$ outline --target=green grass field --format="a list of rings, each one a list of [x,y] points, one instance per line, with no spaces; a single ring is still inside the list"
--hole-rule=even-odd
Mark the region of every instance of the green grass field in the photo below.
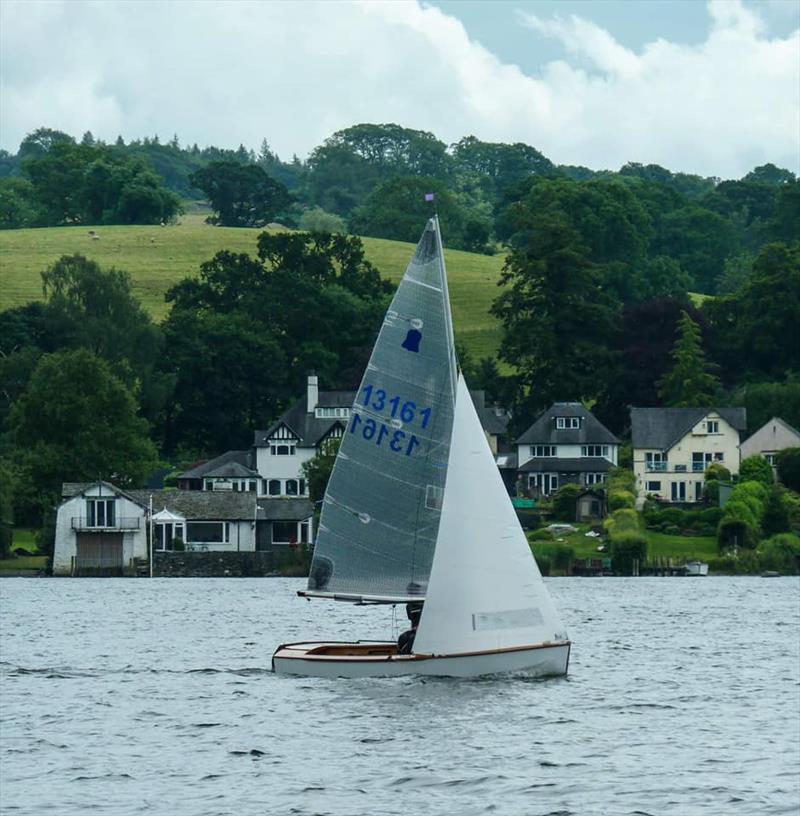
[[[100,238],[94,241],[88,234],[90,226],[11,230],[0,231],[0,310],[43,298],[40,273],[62,255],[80,253],[106,267],[113,266],[131,273],[136,296],[157,320],[163,319],[169,310],[163,296],[169,287],[183,278],[197,274],[201,263],[223,249],[255,255],[259,229],[211,227],[205,223],[203,213],[190,213],[181,217],[179,224],[162,227],[140,226],[95,226]],[[500,325],[487,312],[498,292],[497,284],[504,256],[486,256],[447,249],[446,254],[455,333],[476,358],[496,353],[501,337]],[[382,276],[394,281],[399,280],[412,254],[413,245],[401,242],[364,238],[366,256],[379,270]]]

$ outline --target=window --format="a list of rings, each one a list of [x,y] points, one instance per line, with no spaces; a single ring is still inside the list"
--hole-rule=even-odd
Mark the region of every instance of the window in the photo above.
[[[282,456],[295,454],[295,443],[280,443],[272,442],[270,445],[270,449],[271,455],[275,455]]]
[[[350,408],[344,407],[317,407],[315,410],[315,418],[348,418],[350,415]]]
[[[222,522],[186,522],[187,542],[206,543],[223,543],[228,540],[229,524]]]
[[[706,424],[707,428],[707,432],[710,434],[719,434],[719,421],[715,420],[708,420]]]
[[[773,453],[765,453],[763,455],[766,460],[771,466],[775,466],[775,454]]]
[[[286,480],[285,489],[286,495],[294,496],[298,496],[298,481],[294,479]]]
[[[530,445],[530,455],[533,457],[557,457],[557,446],[553,445]]]
[[[282,543],[297,544],[297,522],[278,522],[276,521],[272,523],[272,543]]]
[[[304,479],[300,479],[299,482],[299,487],[300,495],[306,495],[306,483]]]
[[[248,484],[248,490],[252,492],[256,492],[256,481],[249,481]]]
[[[714,461],[721,462],[725,461],[724,460],[724,453],[722,452],[717,452],[715,453],[714,454]]]
[[[280,480],[272,479],[268,481],[268,495],[274,496],[275,495],[280,495],[281,491],[281,484]]]
[[[646,490],[649,492],[657,492],[661,491],[661,481],[646,481]]]
[[[645,452],[645,467],[647,471],[666,471],[668,462],[665,454],[661,452]]]
[[[213,490],[214,488],[214,484],[213,480],[209,479],[205,479],[207,480],[204,480],[204,489],[208,491]]]
[[[115,527],[115,500],[113,499],[87,499],[87,526],[92,527]]]
[[[671,500],[674,502],[682,502],[686,500],[686,482],[673,482],[671,485]]]
[[[556,425],[557,429],[580,429],[580,417],[556,417]]]
[[[607,457],[609,449],[607,445],[584,445],[581,449],[581,455],[584,457]]]
[[[434,485],[428,484],[426,488],[425,505],[427,509],[441,510],[444,492],[442,488]]]
[[[530,474],[528,484],[529,488],[535,488],[543,495],[548,495],[553,492],[558,488],[558,475],[551,473],[542,473],[540,474]]]
[[[600,484],[605,482],[606,473],[585,473],[585,484],[587,485]]]

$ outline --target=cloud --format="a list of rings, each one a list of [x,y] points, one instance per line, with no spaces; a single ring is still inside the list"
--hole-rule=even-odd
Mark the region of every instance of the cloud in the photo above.
[[[655,162],[677,170],[734,178],[766,160],[798,170],[798,129],[800,125],[800,30],[782,38],[770,38],[758,13],[737,0],[713,0],[708,5],[710,29],[704,42],[692,46],[658,39],[633,52],[594,22],[574,15],[545,18],[529,14],[518,17],[529,32],[532,50],[543,37],[554,38],[565,50],[565,58],[545,64],[531,77],[470,38],[459,21],[439,9],[410,0],[375,2],[139,2],[5,2],[0,3],[0,146],[14,151],[24,135],[42,124],[80,135],[85,129],[106,140],[157,133],[164,139],[177,132],[182,142],[257,147],[265,136],[281,157],[303,156],[336,130],[360,122],[392,122],[430,131],[449,143],[469,134],[492,141],[524,141],[537,147],[556,162],[616,168],[626,161]]]

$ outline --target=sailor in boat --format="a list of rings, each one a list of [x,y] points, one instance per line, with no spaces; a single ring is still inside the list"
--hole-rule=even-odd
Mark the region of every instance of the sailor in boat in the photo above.
[[[422,602],[411,602],[406,605],[406,609],[407,615],[411,624],[411,629],[401,633],[398,639],[398,654],[411,654],[413,649],[413,645],[420,619],[422,610]]]

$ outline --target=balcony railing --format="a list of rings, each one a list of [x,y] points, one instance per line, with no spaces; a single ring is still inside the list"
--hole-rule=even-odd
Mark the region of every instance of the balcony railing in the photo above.
[[[646,462],[645,467],[646,471],[651,472],[666,472],[669,463],[662,461],[653,461],[651,462]]]
[[[72,529],[78,531],[90,531],[101,532],[111,530],[118,531],[140,529],[141,517],[120,517],[113,519],[110,523],[100,524],[84,517],[72,517],[71,522]]]
[[[710,463],[702,462],[692,462],[692,472],[704,472]]]

